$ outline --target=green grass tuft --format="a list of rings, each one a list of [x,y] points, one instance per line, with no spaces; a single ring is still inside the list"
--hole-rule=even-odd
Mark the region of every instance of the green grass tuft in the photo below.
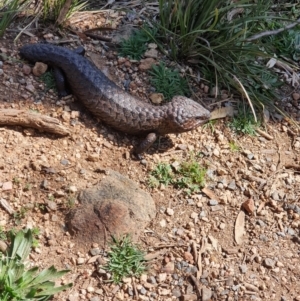
[[[244,110],[239,107],[237,116],[235,116],[229,124],[230,128],[232,128],[235,132],[249,135],[253,136],[256,135],[256,128],[260,127],[260,122],[256,122],[254,117],[253,114],[251,114],[249,109]]]
[[[156,34],[156,29],[152,29],[144,25],[141,29],[134,31],[132,35],[127,39],[123,39],[120,45],[119,52],[118,51],[119,56],[123,57],[127,57],[134,60],[140,60],[146,51],[147,49],[147,44],[151,41],[151,37],[154,37]]]
[[[58,18],[62,9],[65,4],[66,0],[44,0],[42,1],[43,7],[43,16],[44,20],[52,20],[56,21]],[[71,17],[74,13],[84,9],[87,5],[89,1],[73,0],[69,9],[65,16],[64,20],[61,20],[62,22],[67,19]]]
[[[175,71],[168,68],[162,63],[158,65],[153,65],[149,72],[150,76],[150,81],[153,86],[158,93],[162,93],[167,101],[172,99],[174,96],[178,95],[189,96],[191,95],[188,84],[187,80],[181,76],[179,72],[176,69]]]
[[[0,37],[2,37],[5,32],[7,28],[10,24],[15,18],[18,14],[19,13],[25,11],[30,4],[32,0],[0,0]]]
[[[113,243],[110,248],[110,251],[108,252],[109,260],[107,264],[104,268],[112,274],[112,281],[115,283],[120,283],[124,277],[133,276],[139,277],[145,270],[144,253],[135,246],[134,246],[128,235],[123,238],[119,240],[113,237]]]
[[[39,78],[44,84],[45,86],[45,91],[47,92],[51,89],[55,91],[57,91],[55,78],[53,73],[52,70],[50,70],[41,75]]]
[[[189,194],[200,191],[200,190],[205,184],[206,169],[202,167],[196,160],[195,156],[191,155],[187,161],[181,163],[175,171],[173,172],[171,165],[166,163],[160,163],[151,173],[148,180],[148,185],[153,188],[157,187],[161,184],[166,185],[170,184],[180,189],[184,189],[185,193]]]
[[[54,281],[66,274],[68,270],[57,271],[53,266],[38,273],[38,267],[35,267],[28,269],[24,263],[28,258],[33,242],[33,237],[31,229],[23,230],[16,233],[10,232],[10,236],[11,244],[6,255],[0,253],[0,301],[22,301],[26,300],[30,301],[37,300],[42,301],[47,300],[57,293],[67,289],[73,285],[71,284],[64,285],[62,286],[56,286]]]
[[[244,89],[246,90],[253,104],[261,110],[266,105],[276,107],[274,101],[278,97],[277,88],[282,84],[276,73],[265,67],[266,62],[275,54],[267,50],[266,44],[259,39],[250,43],[246,40],[259,32],[260,24],[278,17],[272,7],[273,0],[244,1],[235,1],[203,0],[159,0],[159,22],[155,25],[160,29],[155,41],[161,49],[165,49],[164,53],[176,60],[184,60],[191,64],[200,71],[202,76],[220,90],[225,89],[234,93],[238,93],[244,97]]]

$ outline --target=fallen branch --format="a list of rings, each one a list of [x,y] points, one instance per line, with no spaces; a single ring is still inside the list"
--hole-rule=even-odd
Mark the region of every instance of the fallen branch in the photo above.
[[[274,35],[278,34],[284,31],[292,28],[300,24],[300,18],[294,22],[287,25],[283,28],[277,29],[279,30],[274,30],[266,31],[256,34],[251,37],[245,40],[249,42],[250,41],[256,40],[263,37],[267,36]]]
[[[33,112],[23,110],[9,109],[0,109],[0,125],[15,125],[34,128],[39,130],[48,132],[63,136],[68,135],[69,133],[68,129],[61,125],[59,121],[55,118],[53,118],[48,116]]]

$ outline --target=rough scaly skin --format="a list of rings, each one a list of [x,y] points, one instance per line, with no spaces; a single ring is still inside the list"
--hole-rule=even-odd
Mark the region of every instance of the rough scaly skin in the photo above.
[[[154,141],[157,135],[162,135],[172,133],[180,133],[192,130],[204,123],[210,118],[210,112],[194,101],[188,98],[181,96],[175,96],[172,101],[162,106],[154,106],[144,102],[124,91],[118,86],[104,75],[94,64],[82,56],[69,49],[48,44],[29,44],[24,46],[20,50],[20,55],[24,58],[30,61],[35,62],[39,61],[61,69],[65,76],[69,86],[73,94],[95,115],[108,125],[120,131],[131,134],[138,135],[147,135],[149,141],[145,140],[143,144],[136,152],[139,153],[147,149]]]

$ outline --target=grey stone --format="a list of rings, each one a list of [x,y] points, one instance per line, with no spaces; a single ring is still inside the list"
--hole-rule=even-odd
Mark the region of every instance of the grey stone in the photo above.
[[[235,190],[236,189],[236,185],[235,180],[233,180],[228,184],[227,188],[231,190]]]
[[[172,295],[178,298],[182,297],[180,296],[182,295],[179,287],[175,287],[172,291]]]
[[[209,203],[207,203],[211,206],[215,206],[218,205],[218,201],[213,199],[209,200]]]
[[[242,274],[245,274],[246,273],[248,269],[247,265],[243,264],[244,265],[240,265],[239,267]]]
[[[148,193],[140,189],[136,183],[117,172],[112,170],[107,170],[107,176],[97,185],[88,189],[81,191],[78,198],[80,205],[71,211],[67,218],[67,225],[70,232],[77,240],[80,247],[86,250],[92,243],[97,242],[100,248],[104,248],[107,243],[107,239],[112,236],[117,237],[121,237],[129,233],[132,241],[136,241],[148,223],[155,217],[156,211],[155,203]]]
[[[206,301],[211,300],[212,294],[212,293],[211,289],[204,287],[202,289],[202,301]]]
[[[263,262],[265,267],[270,268],[271,268],[271,269],[275,267],[275,261],[269,258],[266,258]]]
[[[62,159],[60,163],[63,165],[69,165],[69,161],[66,159]]]

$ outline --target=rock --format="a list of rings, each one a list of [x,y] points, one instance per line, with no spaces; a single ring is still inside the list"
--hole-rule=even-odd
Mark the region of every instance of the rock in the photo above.
[[[211,199],[210,201],[209,199],[208,205],[210,206],[214,206],[218,205],[218,201],[213,199]]]
[[[80,265],[85,263],[85,259],[83,258],[78,258],[77,260],[77,264]]]
[[[198,298],[196,294],[186,294],[184,295],[183,295],[181,300],[184,301],[196,301]]]
[[[36,92],[35,91],[35,89],[33,85],[32,84],[28,84],[27,86],[26,84],[26,90],[32,93]]]
[[[202,289],[202,301],[207,301],[211,300],[212,294],[212,293],[211,289],[204,287]]]
[[[36,62],[34,68],[33,66],[32,73],[36,76],[40,76],[44,74],[47,70],[48,66],[45,64],[40,62]]]
[[[147,50],[144,55],[146,58],[152,58],[156,59],[158,56],[158,51],[156,49],[152,48],[148,50]]]
[[[293,100],[298,101],[300,98],[300,94],[295,92],[295,93],[292,94]]]
[[[232,190],[232,191],[236,189],[236,187],[235,180],[233,180],[228,184],[227,188],[228,186],[228,189]]]
[[[8,181],[10,182],[4,182],[2,185],[2,191],[12,190],[13,187],[12,182]]]
[[[24,74],[29,75],[31,72],[31,67],[25,64],[24,63],[22,70]]]
[[[71,211],[67,219],[67,224],[71,234],[75,235],[79,246],[86,250],[94,242],[98,243],[100,248],[105,247],[108,238],[112,236],[116,237],[120,237],[126,234],[130,234],[133,241],[136,241],[139,236],[143,231],[144,227],[149,223],[156,213],[155,203],[149,194],[140,189],[136,183],[119,173],[112,170],[108,170],[108,175],[96,186],[82,191],[79,195],[78,199],[80,203],[79,207]]]
[[[160,104],[164,99],[164,95],[161,93],[151,93],[149,97],[152,103],[155,104]]]
[[[242,204],[242,208],[248,213],[252,215],[254,214],[254,209],[255,209],[254,205],[254,201],[251,199],[249,199]]]
[[[186,261],[191,263],[192,265],[194,263],[194,259],[192,254],[189,252],[184,252],[184,258]]]
[[[264,266],[268,268],[274,268],[275,265],[275,261],[269,258],[266,258],[263,263],[264,263]]]
[[[170,274],[174,272],[175,266],[174,262],[172,261],[170,262],[168,262],[162,269],[162,271],[168,274]]]
[[[174,215],[174,210],[170,208],[167,208],[166,210],[166,214],[170,216]]]
[[[48,202],[47,200],[47,209],[48,207],[50,211],[56,211],[57,209],[57,204],[53,201],[49,200]]]
[[[140,71],[145,71],[150,69],[153,64],[155,64],[156,60],[155,62],[155,59],[151,58],[145,58],[147,59],[142,59],[140,64],[138,68],[139,68]]]

